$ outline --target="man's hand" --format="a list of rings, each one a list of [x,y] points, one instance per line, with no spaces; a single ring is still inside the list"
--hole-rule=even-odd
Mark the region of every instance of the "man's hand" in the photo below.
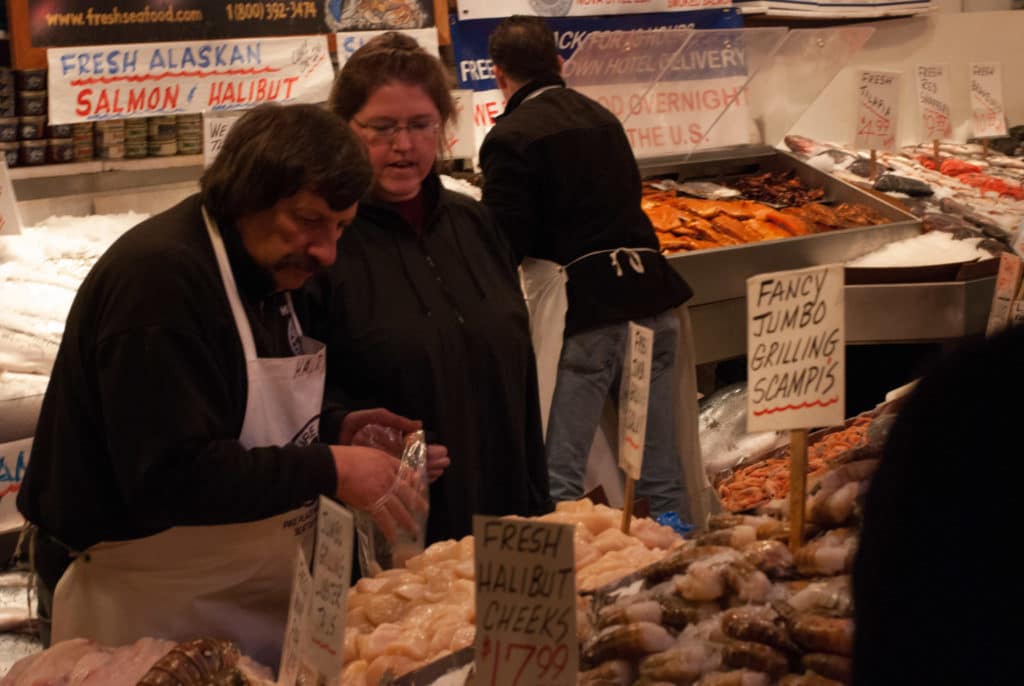
[[[404,484],[396,484],[400,461],[377,449],[359,446],[331,446],[337,473],[337,484],[336,497],[347,505],[368,512],[389,541],[394,541],[398,526],[415,535],[420,530],[412,513],[427,512],[427,503],[417,491]]]
[[[350,445],[353,437],[362,427],[369,425],[379,425],[396,429],[404,435],[422,429],[422,422],[418,420],[412,420],[396,414],[384,408],[375,408],[349,412],[343,420],[339,434],[338,441],[341,445]]]
[[[439,444],[428,444],[426,452],[427,456],[426,470],[429,483],[433,483],[443,472],[450,464],[447,447]]]

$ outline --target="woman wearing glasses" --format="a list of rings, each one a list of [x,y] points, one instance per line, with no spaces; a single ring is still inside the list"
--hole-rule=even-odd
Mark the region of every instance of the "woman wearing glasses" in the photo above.
[[[526,311],[508,246],[483,206],[468,197],[443,189],[435,166],[454,107],[443,65],[406,35],[390,32],[371,40],[349,58],[336,81],[329,104],[366,143],[374,174],[370,196],[360,203],[357,217],[338,242],[338,259],[331,272],[328,393],[352,409],[383,406],[422,421],[431,438],[448,446],[451,463],[444,475],[431,485],[427,542],[471,534],[472,514],[538,514],[551,508],[540,423],[535,365]]]

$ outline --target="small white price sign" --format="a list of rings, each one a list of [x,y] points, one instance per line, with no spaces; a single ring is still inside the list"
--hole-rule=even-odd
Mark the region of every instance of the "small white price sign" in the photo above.
[[[998,137],[1007,135],[1007,131],[1002,86],[1001,63],[995,62],[971,63],[970,68],[970,95],[974,136],[978,138]]]
[[[757,275],[747,279],[747,323],[748,377],[747,430],[751,433],[773,430],[802,429],[840,424],[844,421],[845,403],[845,350],[844,269],[842,265],[826,266]]]
[[[305,668],[306,634],[311,603],[313,579],[309,571],[307,559],[300,545],[299,547],[290,600],[278,682],[279,686],[294,686],[301,670]]]
[[[619,465],[629,477],[635,480],[640,479],[644,450],[651,377],[651,369],[654,338],[654,330],[629,321],[627,348],[623,364],[619,403],[620,414],[619,421]]]
[[[922,127],[921,139],[926,141],[949,140],[953,136],[951,117],[951,91],[948,65],[942,64],[917,66],[918,88],[918,96]]]
[[[473,523],[476,576],[476,634],[474,647],[477,684],[489,686],[573,686],[577,684],[578,664],[573,529],[570,525],[474,516]]]
[[[318,511],[316,544],[314,557],[312,598],[307,627],[309,648],[307,652],[309,663],[328,684],[336,683],[343,665],[342,653],[347,605],[347,594],[351,576],[353,536],[353,517],[346,509],[329,499],[321,496]]]
[[[860,70],[857,74],[857,127],[854,145],[860,149],[882,150],[893,151],[896,147],[899,113],[900,73],[896,72],[869,70]]]
[[[228,134],[233,125],[243,116],[244,112],[236,111],[220,113],[207,112],[203,114],[203,144],[204,166],[208,167],[219,153]]]

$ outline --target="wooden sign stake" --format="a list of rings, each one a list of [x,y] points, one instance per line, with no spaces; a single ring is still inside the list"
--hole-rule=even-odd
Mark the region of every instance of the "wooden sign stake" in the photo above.
[[[933,147],[933,155],[935,162],[937,171],[941,164],[940,153],[940,142],[938,139],[934,139],[932,143]]]
[[[990,153],[990,142],[988,138],[982,139],[983,151],[983,159],[987,161]]]
[[[791,431],[790,478],[790,533],[789,542],[791,551],[795,553],[802,545],[805,517],[808,430],[804,429],[795,429]]]
[[[877,151],[873,147],[870,151],[871,171],[871,177],[870,179],[873,183],[879,176],[878,172]]]
[[[635,480],[627,475],[625,486],[625,492],[621,526],[623,533],[629,534],[633,512],[635,495]]]

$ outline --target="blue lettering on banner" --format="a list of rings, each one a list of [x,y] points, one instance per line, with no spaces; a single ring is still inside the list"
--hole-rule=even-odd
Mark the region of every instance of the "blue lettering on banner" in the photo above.
[[[26,456],[24,450],[20,450],[13,465],[9,464],[6,455],[0,455],[0,498],[8,494],[17,492],[22,481],[27,464]]]
[[[742,28],[742,17],[737,10],[730,8],[681,12],[672,12],[607,16],[549,17],[544,19],[554,32],[557,46],[562,57],[568,61],[589,34],[594,32],[665,29],[719,29]],[[502,20],[490,19],[459,21],[453,13],[450,20],[452,39],[460,88],[478,91],[488,91],[498,89],[487,47],[489,35]],[[690,45],[671,67],[670,73],[677,74],[676,80],[692,80],[746,74],[745,65],[741,66],[735,53],[715,55],[716,50],[741,50],[741,48],[694,44],[692,39]],[[708,52],[698,58],[692,53]]]
[[[177,46],[173,45],[159,46],[144,51],[151,52],[148,64],[148,71],[163,71],[221,69],[258,66],[262,64],[261,43],[252,42],[241,44],[210,44]],[[92,50],[79,53],[69,52],[60,56],[61,76],[74,78],[98,76],[114,76],[138,73],[140,49],[126,50],[118,47],[107,50]]]

